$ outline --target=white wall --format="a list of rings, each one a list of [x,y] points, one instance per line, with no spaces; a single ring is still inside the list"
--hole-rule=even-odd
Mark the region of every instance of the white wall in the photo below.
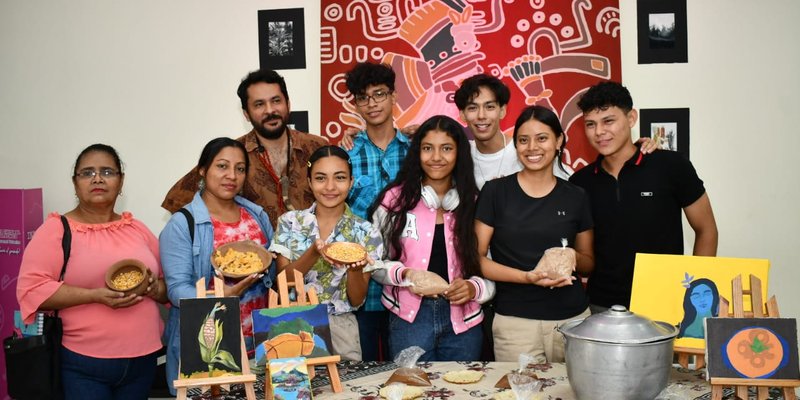
[[[125,188],[118,209],[129,209],[158,234],[168,215],[158,206],[170,185],[195,162],[204,143],[219,135],[237,136],[249,130],[234,92],[239,81],[249,71],[258,68],[257,9],[305,7],[308,70],[284,70],[294,110],[309,110],[311,131],[319,133],[319,0],[239,0],[232,2],[205,0],[141,1],[55,0],[0,0],[0,166],[0,187],[44,187],[44,210],[68,211],[76,204],[69,178],[74,158],[83,147],[98,141],[117,146],[127,166]],[[691,107],[691,157],[710,194],[720,230],[720,256],[767,258],[771,260],[770,292],[777,295],[784,315],[800,318],[800,270],[795,261],[800,242],[792,227],[800,222],[798,169],[789,163],[800,143],[792,115],[800,108],[799,95],[800,47],[795,42],[800,35],[800,1],[774,0],[757,4],[744,0],[688,1],[689,64],[638,65],[636,51],[636,1],[621,0],[623,78],[639,108]]]
[[[775,0],[757,3],[743,0],[688,0],[688,63],[637,65],[636,1],[621,0],[622,77],[632,93],[636,108],[690,108],[691,158],[709,193],[720,233],[719,256],[771,259],[769,292],[776,295],[783,316],[800,317],[800,267],[798,263],[799,237],[793,229],[800,221],[800,174],[794,162],[800,141],[793,114],[800,109],[800,47],[796,44],[800,33],[800,3],[795,0]],[[691,250],[692,236],[687,235],[687,248]]]
[[[235,88],[248,72],[259,68],[257,10],[305,7],[308,69],[281,71],[288,84],[292,110],[309,110],[309,123],[315,133],[319,123],[320,70],[319,57],[319,0],[239,0],[235,2],[202,0],[159,1],[155,0],[129,1],[116,0],[34,1],[0,0],[0,156],[0,163],[7,171],[0,175],[0,187],[44,187],[44,210],[69,211],[76,203],[70,179],[72,165],[80,149],[99,141],[116,147],[126,165],[126,182],[117,208],[130,210],[157,234],[170,215],[159,206],[168,188],[195,164],[205,142],[217,136],[238,137],[252,128],[243,116]]]

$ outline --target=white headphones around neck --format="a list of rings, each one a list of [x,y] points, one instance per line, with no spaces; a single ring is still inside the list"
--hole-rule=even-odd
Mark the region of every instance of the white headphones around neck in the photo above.
[[[434,209],[442,208],[447,211],[452,211],[456,209],[460,202],[459,195],[455,187],[449,189],[441,200],[438,195],[432,187],[427,185],[422,185],[421,194],[422,199],[427,206]]]

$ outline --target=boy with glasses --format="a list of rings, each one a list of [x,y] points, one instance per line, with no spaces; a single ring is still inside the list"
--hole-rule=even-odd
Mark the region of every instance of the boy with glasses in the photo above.
[[[380,192],[396,177],[410,145],[410,139],[395,128],[392,113],[396,100],[394,71],[387,64],[359,63],[346,74],[346,85],[354,98],[356,112],[365,120],[366,128],[355,135],[352,147],[348,152],[352,166],[353,186],[346,200],[353,213],[365,219],[370,219],[369,209]],[[380,301],[382,286],[370,279],[367,297],[362,308],[356,312],[359,328],[363,360],[372,361],[381,359],[380,350],[386,348],[388,314]]]

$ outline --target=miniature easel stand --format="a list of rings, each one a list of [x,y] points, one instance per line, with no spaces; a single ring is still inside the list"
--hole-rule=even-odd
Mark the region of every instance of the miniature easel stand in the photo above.
[[[270,288],[268,303],[270,308],[279,308],[293,306],[299,306],[320,304],[317,295],[313,288],[306,292],[302,273],[295,270],[284,270],[277,275],[277,282],[278,294]],[[332,389],[335,393],[339,393],[343,390],[336,363],[342,359],[338,355],[323,357],[307,358],[306,363],[309,366],[308,371],[309,380],[314,378],[314,370],[313,366],[320,365],[324,365],[327,367]],[[265,398],[270,399],[272,395],[271,387],[268,382],[265,382]],[[297,295],[294,302],[290,301],[289,291],[290,287],[294,287]],[[292,282],[288,282],[286,272],[292,273],[293,278]],[[267,381],[270,374],[267,372],[264,380]]]
[[[762,302],[761,280],[754,275],[750,275],[750,290],[743,290],[741,274],[732,280],[732,292],[733,314],[720,313],[719,318],[750,318],[779,317],[779,312],[776,297],[772,296],[766,304]],[[769,398],[768,387],[781,387],[784,400],[797,400],[794,388],[800,386],[800,380],[774,379],[717,378],[711,378],[710,382],[712,386],[712,400],[722,400],[724,386],[734,386],[737,398],[748,399],[748,386],[755,386],[757,390],[757,400],[765,400]],[[751,312],[745,312],[743,307],[745,294],[751,298]],[[728,310],[729,302],[720,295],[720,310]],[[766,306],[766,316],[764,312],[764,306]]]
[[[211,377],[200,379],[180,379],[174,380],[174,386],[177,390],[177,400],[183,400],[187,399],[187,390],[191,387],[200,387],[204,391],[211,389],[213,394],[219,394],[219,387],[237,383],[243,383],[245,388],[246,398],[249,400],[256,400],[256,397],[254,384],[257,379],[256,375],[251,373],[244,340],[240,327],[241,351],[241,355],[242,375],[234,376]],[[196,282],[197,298],[204,298],[211,294],[214,297],[224,297],[223,280],[215,276],[214,281],[214,290],[206,290],[205,277]]]

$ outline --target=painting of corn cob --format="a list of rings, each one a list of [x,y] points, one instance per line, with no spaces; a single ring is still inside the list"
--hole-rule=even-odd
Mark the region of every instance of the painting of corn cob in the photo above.
[[[202,378],[241,374],[241,333],[238,298],[232,297],[220,298],[188,299],[181,300],[180,326],[181,336],[181,353],[180,378]]]

